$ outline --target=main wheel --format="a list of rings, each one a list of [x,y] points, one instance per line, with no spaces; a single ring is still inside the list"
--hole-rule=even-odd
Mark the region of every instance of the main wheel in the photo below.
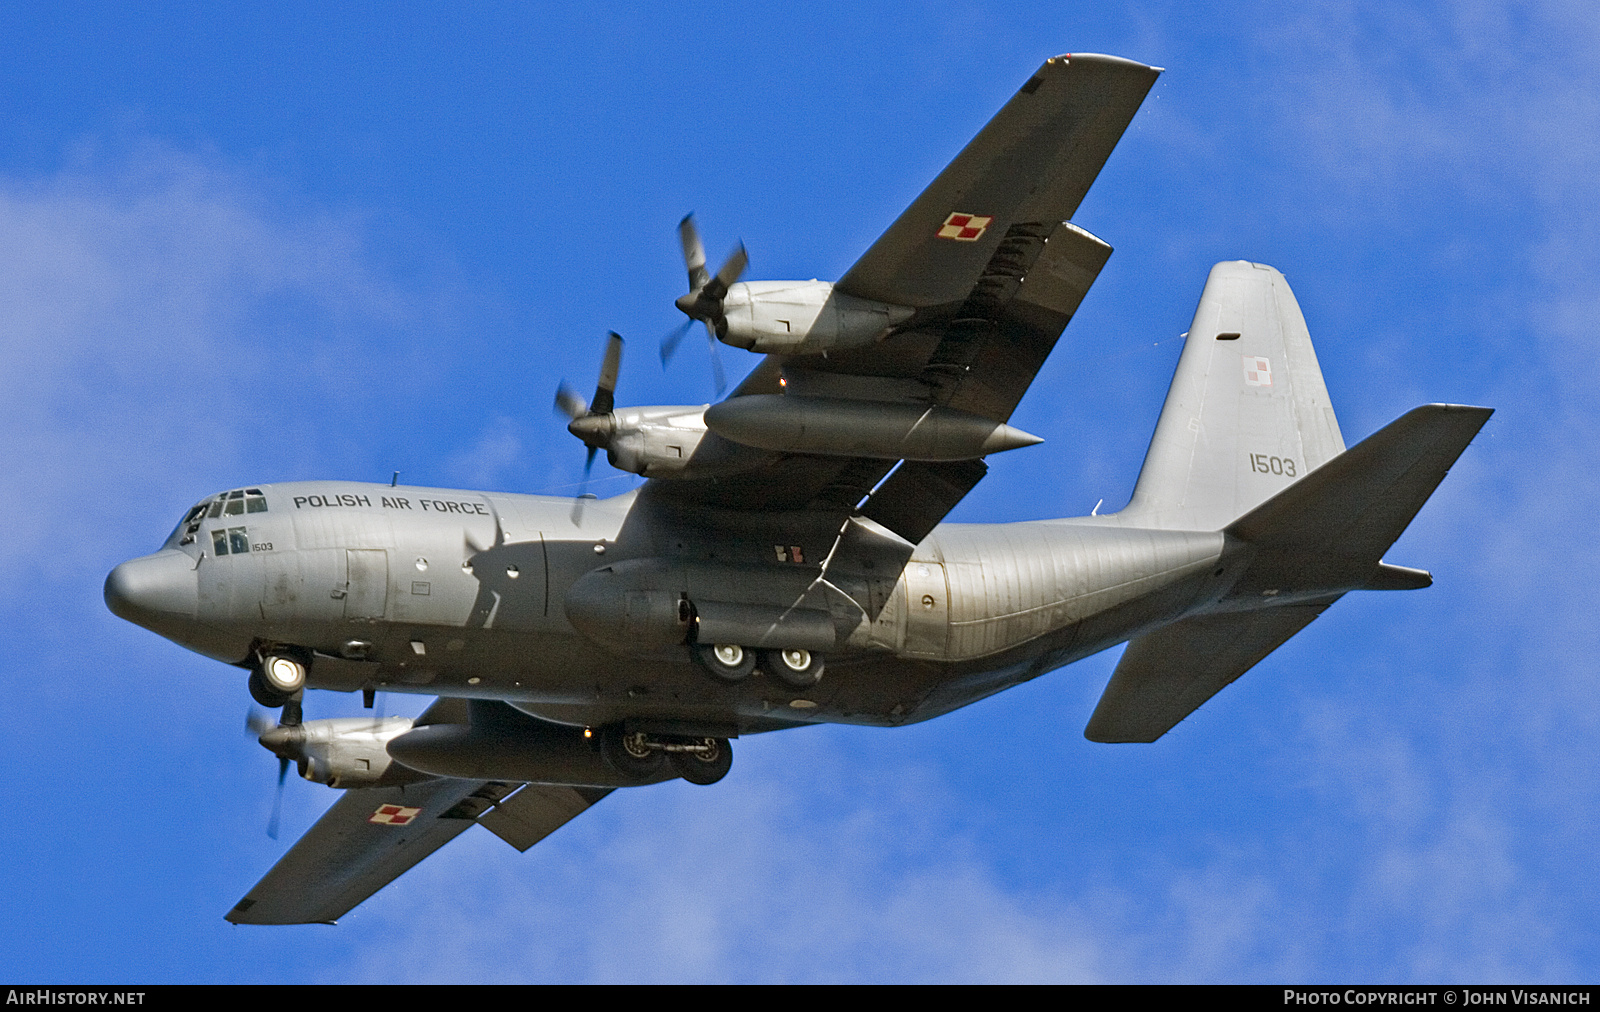
[[[642,781],[650,779],[661,772],[665,759],[661,752],[650,747],[646,736],[641,732],[628,732],[620,725],[611,725],[601,729],[600,734],[601,753],[606,762],[618,773],[627,778]]]
[[[692,649],[694,658],[700,666],[715,678],[726,683],[738,683],[747,678],[754,670],[756,659],[755,652],[736,644],[696,644]]]
[[[703,748],[699,751],[672,752],[669,756],[670,762],[682,778],[697,785],[709,785],[720,781],[731,769],[732,755],[730,742],[726,739],[707,737],[690,743]]]
[[[763,670],[792,688],[803,689],[816,685],[822,678],[824,667],[823,657],[819,654],[802,648],[765,651],[762,658]]]

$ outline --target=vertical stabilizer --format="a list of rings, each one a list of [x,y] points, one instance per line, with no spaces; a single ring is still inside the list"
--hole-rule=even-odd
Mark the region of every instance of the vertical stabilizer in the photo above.
[[[1269,266],[1236,260],[1218,264],[1211,270],[1132,499],[1120,516],[1141,526],[1201,530],[1219,530],[1343,451],[1345,447],[1300,308],[1283,275]]]

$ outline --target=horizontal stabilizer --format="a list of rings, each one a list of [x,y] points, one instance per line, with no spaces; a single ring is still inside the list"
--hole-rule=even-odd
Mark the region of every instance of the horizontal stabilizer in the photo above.
[[[1311,622],[1333,602],[1189,618],[1133,640],[1124,653],[1085,730],[1087,740],[1108,743],[1153,742]]]
[[[1256,546],[1261,553],[1237,586],[1242,591],[1265,587],[1284,590],[1397,589],[1426,586],[1432,581],[1425,572],[1378,567],[1383,553],[1396,541],[1492,413],[1490,408],[1435,404],[1416,408],[1257,507],[1227,527],[1228,535]]]

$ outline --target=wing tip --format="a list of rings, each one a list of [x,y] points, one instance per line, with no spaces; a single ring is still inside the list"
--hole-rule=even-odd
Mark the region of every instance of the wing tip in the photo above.
[[[1044,66],[1049,67],[1053,65],[1070,65],[1076,63],[1091,63],[1114,67],[1150,72],[1156,75],[1164,72],[1165,68],[1149,65],[1137,60],[1106,54],[1105,53],[1064,53],[1047,59]]]

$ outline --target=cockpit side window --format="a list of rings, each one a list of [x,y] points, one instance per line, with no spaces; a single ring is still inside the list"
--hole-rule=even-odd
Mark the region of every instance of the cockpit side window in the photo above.
[[[178,535],[181,531],[180,545],[187,545],[192,543],[203,519],[211,500],[205,500],[190,509],[176,527],[173,535]]]

